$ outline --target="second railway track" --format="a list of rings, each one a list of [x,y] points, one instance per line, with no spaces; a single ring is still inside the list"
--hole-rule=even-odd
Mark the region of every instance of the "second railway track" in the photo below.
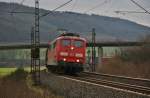
[[[111,81],[123,83],[128,84],[134,85],[147,87],[150,88],[150,79],[137,78],[129,77],[121,76],[106,74],[98,73],[88,72],[84,72],[80,74],[81,78],[82,76],[85,77],[94,77],[94,78],[106,80]]]
[[[105,78],[104,80],[104,78],[100,78],[100,74],[96,73],[91,73],[86,72],[79,74],[80,75],[73,77],[75,76],[70,76],[66,75],[68,76],[65,75],[65,77],[69,77],[70,78],[79,80],[88,82],[97,84],[104,85],[112,87],[121,89],[135,92],[143,94],[150,95],[150,88],[148,87],[143,86],[139,85],[131,84],[128,82],[129,83],[125,82],[119,82],[119,80],[117,81],[115,81],[112,79],[113,80]],[[110,77],[112,78],[114,77],[115,79],[115,76]],[[129,81],[131,80],[129,79],[128,79]],[[132,79],[131,79],[132,81],[134,80]],[[117,78],[119,78],[118,76]],[[148,82],[147,80],[146,82]]]

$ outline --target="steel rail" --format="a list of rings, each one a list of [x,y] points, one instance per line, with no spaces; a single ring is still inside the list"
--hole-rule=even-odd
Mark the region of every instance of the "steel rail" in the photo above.
[[[104,80],[114,81],[118,82],[125,83],[133,85],[141,86],[148,87],[150,88],[150,79],[137,78],[129,77],[121,76],[106,74],[98,73],[88,72],[84,72],[79,75],[81,75],[89,77],[96,77],[100,79],[106,79]]]
[[[126,84],[127,83],[122,83],[111,81],[100,79],[98,79],[90,77],[85,77],[81,76],[83,77],[77,76],[79,77],[70,76],[66,75],[68,76],[65,75],[64,77],[65,77],[78,80],[87,82],[91,83],[95,83],[95,84],[107,86],[116,88],[124,90],[126,90],[134,92],[143,94],[148,95],[150,95],[150,88],[141,86]]]
[[[117,81],[111,81],[103,79],[98,79],[94,77],[79,76],[81,75],[79,74],[76,76],[66,75],[54,74],[57,76],[61,76],[65,77],[69,79],[73,79],[81,81],[85,82],[83,81],[88,82],[94,84],[111,87],[123,90],[125,90],[137,93],[146,95],[150,96],[150,88],[141,86],[133,85],[125,83],[115,82]]]
[[[150,95],[150,88],[139,86],[133,85],[122,83],[111,81],[100,79],[90,78],[76,77],[74,78],[80,80],[81,80],[89,82],[98,84],[103,85],[104,85],[117,88],[131,91],[144,94]]]

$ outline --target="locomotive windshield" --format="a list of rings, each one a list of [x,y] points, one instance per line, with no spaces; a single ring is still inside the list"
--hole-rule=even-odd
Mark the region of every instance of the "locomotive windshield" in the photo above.
[[[77,47],[83,47],[83,41],[77,40],[74,41],[74,46]]]
[[[62,42],[62,46],[70,46],[71,42],[71,40],[65,39],[63,39]]]

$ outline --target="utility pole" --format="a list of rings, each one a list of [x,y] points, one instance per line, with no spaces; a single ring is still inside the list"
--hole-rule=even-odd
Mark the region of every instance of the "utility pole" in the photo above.
[[[31,27],[31,72],[33,78],[34,68],[34,27]]]
[[[95,37],[96,33],[95,32],[95,28],[93,28],[92,31],[92,72],[96,71],[95,70],[96,64],[95,60],[96,62],[95,58],[96,60],[96,56],[95,43]]]
[[[37,0],[35,0],[35,23],[33,28],[32,26],[31,33],[31,47],[32,45],[31,52],[31,69],[32,77],[34,81],[35,85],[39,85],[40,83],[40,46],[39,48],[40,44],[40,39],[39,24],[39,1]]]

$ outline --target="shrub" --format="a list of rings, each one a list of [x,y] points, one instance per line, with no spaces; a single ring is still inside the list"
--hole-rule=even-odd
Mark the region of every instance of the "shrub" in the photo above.
[[[122,50],[120,55],[117,55],[124,61],[133,62],[134,63],[138,63],[149,62],[150,60],[150,36],[146,37],[143,41],[143,42],[146,43],[141,46],[133,47],[125,49]]]
[[[12,79],[17,81],[20,80],[25,80],[25,79],[27,76],[28,71],[27,73],[23,68],[18,68],[18,69],[5,77],[4,78],[8,79],[6,78]]]
[[[102,66],[102,68],[98,71],[105,73],[119,75],[129,76],[132,77],[149,78],[150,78],[150,65],[149,67],[150,63],[150,36],[146,37],[143,41],[145,44],[141,46],[131,47],[126,49],[122,49],[121,53],[116,55],[116,56],[111,59],[111,61],[107,62],[107,64]]]
[[[27,85],[29,81],[27,77],[28,75],[28,73],[21,68],[19,68],[14,72],[13,72],[9,75],[3,78],[0,78],[0,98],[63,98],[59,96],[58,96],[53,93],[47,88],[45,88],[41,86],[38,87],[32,86],[32,88]],[[39,88],[40,89],[42,93],[39,92]]]

